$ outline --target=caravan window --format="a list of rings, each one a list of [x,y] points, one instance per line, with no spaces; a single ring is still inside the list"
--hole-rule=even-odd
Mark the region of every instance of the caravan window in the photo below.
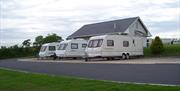
[[[98,47],[98,43],[99,41],[98,40],[94,40],[92,44],[93,47]]]
[[[47,46],[42,46],[40,50],[42,52],[44,52],[46,50]]]
[[[59,48],[57,49],[60,50],[65,50],[68,44],[60,44]]]
[[[101,39],[99,39],[97,47],[100,47],[102,44],[103,40]]]
[[[129,41],[123,41],[123,47],[129,47]]]
[[[78,49],[78,44],[76,43],[71,43],[71,49]]]
[[[107,40],[107,46],[114,46],[114,41],[112,40]]]
[[[55,46],[49,46],[49,51],[55,51],[56,50]]]
[[[88,47],[92,47],[92,42],[94,41],[90,40],[88,44]]]
[[[97,39],[95,40],[90,40],[88,44],[89,49],[90,48],[99,47],[102,45],[103,40],[101,39]]]
[[[86,48],[87,44],[82,44],[82,48]]]

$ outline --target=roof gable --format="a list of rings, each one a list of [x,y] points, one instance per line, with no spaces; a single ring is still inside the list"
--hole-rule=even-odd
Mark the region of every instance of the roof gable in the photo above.
[[[144,24],[140,18],[138,20],[146,32],[147,33],[146,36],[148,37],[152,36],[150,32],[149,32],[147,28]]]
[[[129,18],[117,20],[112,21],[102,22],[98,23],[90,24],[85,25],[71,35],[67,37],[70,38],[74,38],[86,36],[100,35],[109,33],[118,32],[125,32],[128,27],[137,19],[139,19],[139,17],[132,17],[134,18]]]

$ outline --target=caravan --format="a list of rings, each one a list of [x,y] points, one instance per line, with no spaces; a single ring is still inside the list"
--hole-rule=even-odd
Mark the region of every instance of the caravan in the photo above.
[[[88,46],[85,51],[86,53],[86,61],[87,61],[91,58],[100,57],[110,59],[112,59],[116,57],[122,57],[122,59],[129,59],[130,56],[139,56],[143,55],[143,38],[138,36],[132,36],[134,37],[124,34],[111,34],[109,35],[104,35],[91,37],[88,43]]]
[[[53,57],[55,53],[56,48],[59,46],[59,43],[57,43],[53,42],[55,43],[49,43],[43,44],[40,50],[39,55],[40,58],[47,57]]]
[[[85,49],[87,45],[87,41],[83,39],[74,39],[70,40],[62,41],[56,51],[57,52],[55,52],[57,57],[60,58],[68,58],[66,57],[73,58],[84,57],[85,55]]]

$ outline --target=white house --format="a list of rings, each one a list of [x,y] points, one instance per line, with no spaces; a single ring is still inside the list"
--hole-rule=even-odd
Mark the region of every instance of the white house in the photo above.
[[[116,20],[103,22],[98,23],[90,24],[85,25],[71,35],[66,38],[69,39],[73,39],[82,38],[88,40],[89,40],[90,37],[94,36],[110,34],[117,33],[124,33],[130,36],[134,37],[138,36],[143,38],[143,45],[146,46],[147,37],[150,37],[151,35],[150,33],[140,18],[141,17],[131,17],[133,18],[128,18]]]

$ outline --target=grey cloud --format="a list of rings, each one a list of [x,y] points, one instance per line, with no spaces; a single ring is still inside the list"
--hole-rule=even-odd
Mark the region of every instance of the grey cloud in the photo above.
[[[24,5],[24,3],[21,3],[17,0],[0,0],[0,7],[1,9],[0,19],[4,19],[5,21],[1,21],[1,26],[3,22],[5,24],[6,18],[14,22],[11,27],[8,23],[6,27],[1,28],[0,32],[2,36],[0,40],[5,40],[11,42],[11,38],[15,41],[16,38],[18,43],[21,40],[31,38],[29,39],[34,39],[35,36],[40,35],[46,35],[49,33],[56,33],[64,38],[65,38],[85,24],[87,24],[106,21],[110,20],[114,20],[123,18],[128,17],[140,16],[145,24],[150,30],[153,34],[164,32],[180,30],[179,26],[180,24],[179,20],[157,21],[156,22],[152,20],[150,21],[151,18],[158,17],[160,13],[155,13],[152,11],[145,12],[150,9],[160,9],[160,10],[168,8],[180,8],[180,6],[177,2],[161,4],[151,3],[149,0],[149,3],[143,1],[141,4],[141,1],[133,2],[112,4],[111,6],[111,3],[103,5],[103,2],[98,4],[93,5],[92,3],[88,5],[84,4],[80,4],[80,6],[77,6],[73,7],[69,6],[65,8],[61,7],[62,3],[58,0],[54,0],[42,1],[44,2],[36,1],[39,2],[34,4],[28,5]],[[171,14],[174,17],[178,17],[175,15]],[[31,0],[30,0],[26,2],[31,2]],[[1,6],[3,3],[5,5]],[[170,13],[172,12],[168,12],[166,13]],[[21,1],[24,2],[26,1]]]

